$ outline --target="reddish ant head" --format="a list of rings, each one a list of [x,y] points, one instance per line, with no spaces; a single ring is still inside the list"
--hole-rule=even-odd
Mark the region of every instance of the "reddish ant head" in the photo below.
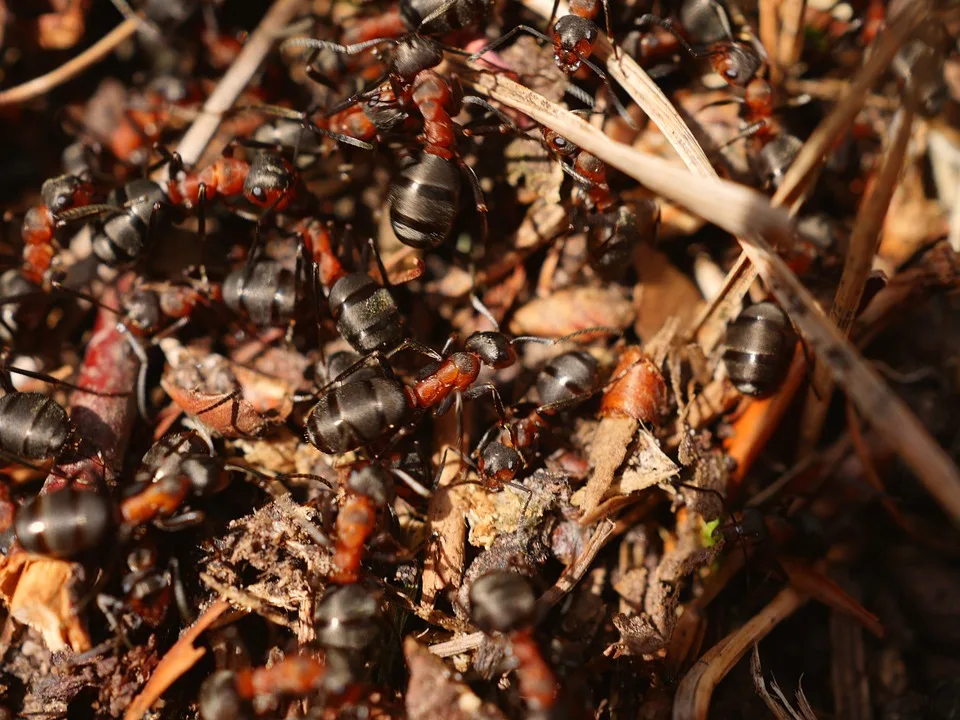
[[[391,73],[399,77],[406,83],[411,82],[416,75],[425,70],[438,66],[443,61],[443,52],[439,44],[433,39],[418,34],[410,36],[397,45],[393,58],[391,68]]]
[[[579,152],[580,148],[576,145],[567,139],[551,129],[544,126],[542,129],[542,134],[544,141],[548,148],[560,156],[567,158],[574,156]]]
[[[498,332],[477,332],[468,337],[465,343],[466,350],[479,356],[484,364],[495,369],[501,369],[513,365],[516,361],[516,353],[512,345],[505,336]]]
[[[243,186],[243,195],[248,201],[262,208],[271,208],[280,211],[286,208],[291,198],[290,194],[296,181],[293,167],[281,155],[271,152],[259,152],[251,164]]]
[[[732,86],[743,87],[752,79],[762,64],[760,56],[749,46],[736,42],[719,43],[711,58],[711,63],[715,72],[721,75],[726,82]]]
[[[45,206],[54,214],[76,206],[82,206],[90,204],[93,199],[93,189],[91,184],[73,175],[64,175],[44,181],[41,188],[41,197]]]
[[[754,78],[747,84],[745,89],[744,100],[751,113],[758,117],[768,117],[773,114],[774,108],[773,94],[772,89],[768,82],[761,78]]]
[[[491,489],[499,489],[506,483],[513,480],[523,465],[522,457],[515,449],[499,442],[492,442],[483,449],[478,460],[478,470],[487,487]]]
[[[392,502],[394,495],[393,483],[383,468],[378,465],[368,464],[352,471],[346,484],[349,492],[370,498],[379,507],[385,507]]]
[[[598,36],[598,30],[595,24],[590,20],[573,15],[567,15],[560,18],[554,26],[554,55],[555,61],[559,68],[569,75],[578,71],[584,59],[591,55]]]
[[[347,651],[361,651],[371,646],[380,635],[380,608],[378,598],[365,588],[358,584],[349,584],[328,588],[317,603],[313,617],[318,642],[326,649],[334,648]]]
[[[527,579],[515,573],[496,569],[474,580],[469,593],[471,607],[470,612],[473,622],[485,633],[495,632],[508,633],[532,625],[535,617],[536,601],[533,588]]]
[[[205,680],[201,687],[198,700],[199,714],[202,720],[245,720],[252,717],[251,710],[237,692],[234,675],[231,671],[217,671]]]

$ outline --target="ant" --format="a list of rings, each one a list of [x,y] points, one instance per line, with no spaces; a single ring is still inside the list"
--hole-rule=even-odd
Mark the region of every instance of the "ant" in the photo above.
[[[643,14],[635,24],[641,28],[652,25],[660,26],[672,34],[683,49],[694,59],[709,59],[714,70],[731,86],[744,87],[753,79],[763,64],[763,60],[751,40],[735,38],[729,10],[722,0],[683,0],[677,12],[678,24],[671,18],[665,19],[653,14]],[[694,50],[687,37],[707,46],[703,51]]]
[[[373,443],[384,438],[411,418],[412,414],[431,408],[437,416],[444,414],[455,402],[475,400],[485,394],[491,394],[498,416],[505,425],[505,410],[497,388],[491,383],[475,384],[484,365],[498,370],[509,367],[518,361],[514,345],[525,343],[556,344],[585,334],[602,333],[620,335],[620,331],[612,328],[597,327],[582,330],[554,339],[531,336],[522,336],[511,339],[499,331],[485,331],[473,333],[465,341],[464,350],[448,354],[445,347],[443,361],[426,366],[412,386],[395,379],[384,365],[385,375],[359,379],[344,383],[342,376],[334,386],[322,394],[308,416],[306,434],[308,442],[326,454],[341,454]],[[352,374],[357,365],[346,372]]]
[[[66,174],[45,181],[41,187],[42,204],[29,209],[24,216],[21,233],[24,242],[22,275],[29,281],[37,285],[42,285],[47,277],[52,265],[55,254],[54,244],[56,228],[59,226],[58,219],[64,211],[89,205],[95,201],[96,193],[92,183],[78,175]]]
[[[461,172],[466,176],[471,186],[481,226],[479,234],[484,242],[487,236],[487,208],[476,174],[465,162],[457,149],[456,131],[459,127],[453,120],[464,102],[478,105],[507,119],[487,102],[475,96],[464,96],[459,88],[434,70],[442,62],[444,51],[462,53],[418,32],[397,40],[390,38],[378,38],[350,45],[343,45],[323,40],[297,38],[286,41],[282,47],[325,49],[351,55],[378,45],[391,44],[395,46],[388,72],[387,84],[400,107],[416,109],[423,118],[423,148],[418,158],[394,179],[389,189],[391,225],[397,238],[405,244],[418,249],[433,249],[443,244],[450,235],[458,212],[461,188]]]
[[[108,215],[93,234],[92,247],[95,256],[106,265],[117,266],[140,259],[148,248],[157,227],[166,223],[169,218],[167,196],[160,185],[145,178],[138,178],[111,192],[105,204],[92,204],[59,213],[57,227],[98,215]]]
[[[606,177],[607,167],[599,158],[583,150],[551,129],[543,126],[542,131],[543,141],[549,151],[558,157],[562,169],[578,183],[579,191],[573,199],[577,207],[588,206],[595,212],[585,220],[589,228],[588,239],[588,262],[595,271],[606,278],[612,278],[625,272],[635,247],[642,241],[655,242],[659,227],[660,215],[658,206],[651,199],[638,202],[636,209],[617,203],[617,198],[610,190]]]
[[[313,615],[313,620],[318,642],[326,649],[334,649],[346,652],[361,652],[371,647],[380,635],[381,631],[380,622],[381,616],[379,598],[369,590],[357,583],[329,586],[318,600]]]
[[[503,633],[509,641],[511,651],[517,662],[517,671],[521,695],[532,712],[549,711],[557,706],[560,692],[558,680],[543,655],[532,632],[536,616],[536,599],[530,581],[517,573],[503,570],[494,570],[474,579],[469,592],[471,620],[486,634]]]
[[[477,470],[484,487],[490,491],[498,491],[507,485],[518,488],[515,482],[520,469],[528,465],[524,453],[535,449],[539,441],[540,434],[549,427],[549,418],[566,409],[585,400],[598,391],[600,380],[597,363],[593,356],[582,350],[574,350],[555,357],[545,364],[538,375],[535,384],[541,403],[530,414],[511,425],[509,430],[509,444],[501,441],[487,441],[491,433],[499,427],[495,425],[478,446]]]
[[[300,698],[323,690],[327,700],[347,701],[351,690],[359,690],[356,672],[347,656],[335,650],[327,650],[322,659],[304,655],[289,656],[269,666],[243,669],[236,671],[218,671],[206,679],[201,687],[199,698],[199,713],[201,720],[245,720],[254,718],[253,701],[288,696]]]
[[[332,564],[333,568],[328,581],[337,585],[355,584],[359,581],[365,546],[378,525],[378,511],[389,507],[393,497],[393,485],[384,469],[375,464],[363,463],[351,468],[345,486],[345,494],[337,516],[335,528],[336,536]]]
[[[746,395],[764,397],[776,391],[783,381],[790,364],[796,343],[796,335],[790,322],[782,309],[772,302],[762,302],[747,306],[727,328],[722,355],[729,378],[738,391]]]
[[[134,483],[119,501],[100,493],[71,486],[33,498],[20,508],[15,519],[16,534],[22,546],[29,552],[65,559],[75,558],[104,545],[114,531],[119,530],[121,543],[139,527],[151,523],[162,529],[172,531],[196,525],[205,518],[200,510],[188,510],[184,507],[190,498],[208,496],[222,491],[229,482],[231,472],[237,471],[261,481],[258,474],[249,468],[230,463],[212,454],[212,450],[196,432],[182,432],[162,437],[144,456]]]

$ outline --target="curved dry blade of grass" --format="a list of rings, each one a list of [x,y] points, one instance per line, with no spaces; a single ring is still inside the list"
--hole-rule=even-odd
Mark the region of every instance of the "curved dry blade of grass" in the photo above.
[[[615,142],[577,116],[503,76],[481,74],[471,79],[463,78],[478,91],[531,117],[669,200],[677,202],[729,232],[747,238],[741,247],[820,361],[828,367],[836,380],[890,446],[902,457],[951,517],[960,523],[960,471],[914,415],[820,310],[815,300],[767,242],[789,241],[793,228],[784,209],[771,207],[761,194],[724,180],[698,177],[667,162]]]
[[[184,162],[188,166],[197,162],[218,129],[224,113],[228,111],[249,83],[276,41],[293,18],[305,5],[304,0],[276,0],[253,33],[249,36],[242,50],[206,101],[200,114],[182,138],[177,149]]]
[[[842,275],[830,313],[830,318],[844,336],[848,336],[873,265],[873,259],[879,247],[883,223],[895,190],[898,184],[913,126],[913,114],[910,109],[902,109],[895,117],[891,127],[891,137],[871,192],[862,203],[855,220]],[[818,361],[815,366],[800,428],[800,454],[811,451],[818,441],[833,390],[830,369]]]

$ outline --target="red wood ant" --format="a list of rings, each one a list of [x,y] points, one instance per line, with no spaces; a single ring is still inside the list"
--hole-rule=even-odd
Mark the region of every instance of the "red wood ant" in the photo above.
[[[335,530],[335,544],[332,562],[333,569],[329,577],[329,582],[340,585],[358,583],[365,547],[377,526],[379,510],[388,507],[393,498],[393,486],[385,470],[376,464],[364,464],[351,468],[345,487],[346,493],[337,516]]]
[[[379,38],[351,45],[342,45],[328,41],[302,38],[288,40],[283,47],[325,49],[349,55],[383,44],[396,45],[388,72],[389,89],[401,107],[416,109],[423,118],[423,151],[418,159],[403,170],[389,187],[391,224],[398,239],[405,244],[420,249],[436,248],[445,242],[451,231],[458,212],[461,187],[460,171],[466,175],[473,191],[476,208],[481,220],[480,237],[485,241],[487,235],[486,206],[476,175],[464,161],[456,146],[457,124],[452,120],[465,102],[479,105],[503,117],[501,113],[484,100],[472,96],[464,97],[460,89],[434,70],[442,61],[444,51],[463,52],[415,32],[398,41],[391,38]]]
[[[257,699],[287,697],[304,697],[320,691],[325,693],[327,704],[349,701],[351,690],[359,691],[355,671],[348,657],[336,650],[328,650],[322,659],[304,655],[289,656],[270,666],[243,669],[238,671],[219,671],[206,679],[201,687],[199,698],[199,708],[201,720],[243,720],[255,717],[252,702]]]
[[[392,433],[415,413],[432,408],[437,416],[445,413],[457,399],[468,401],[486,394],[491,394],[499,417],[505,418],[504,407],[498,391],[492,383],[475,384],[484,365],[498,370],[513,365],[517,359],[514,345],[526,342],[554,344],[587,334],[604,333],[619,335],[621,331],[611,328],[588,328],[557,339],[526,336],[511,339],[497,331],[476,332],[467,338],[464,350],[447,355],[443,362],[425,367],[414,385],[407,385],[390,376],[365,378],[336,385],[322,394],[307,418],[306,440],[326,454],[339,454],[374,443]]]
[[[585,220],[589,228],[588,241],[588,262],[595,271],[607,278],[614,278],[628,269],[633,251],[641,241],[654,242],[658,233],[660,212],[653,200],[641,200],[634,208],[618,202],[618,198],[612,193],[607,182],[607,166],[595,156],[584,151],[551,129],[544,127],[542,131],[543,140],[548,149],[558,157],[563,170],[577,182],[579,191],[573,199],[577,207],[586,207],[593,211]]]
[[[78,176],[68,174],[46,180],[41,187],[41,196],[43,204],[29,209],[24,218],[22,228],[24,266],[22,270],[24,277],[33,283],[39,285],[43,284],[51,267],[55,254],[53,243],[59,215],[67,210],[89,205],[95,201],[94,185]]]
[[[673,34],[683,49],[694,59],[708,58],[714,70],[730,85],[740,87],[746,86],[762,66],[763,60],[751,42],[735,38],[729,12],[722,0],[683,0],[678,11],[679,24],[675,24],[672,18],[664,18],[651,14],[642,15],[635,23],[640,27],[658,25]],[[696,42],[707,44],[706,50],[698,51],[691,46],[688,37]]]
[[[556,706],[560,692],[557,678],[544,657],[534,637],[533,630],[536,614],[536,599],[530,581],[518,574],[502,570],[495,570],[474,579],[469,591],[471,620],[485,633],[502,633],[507,636],[513,654],[517,661],[516,669],[519,681],[521,695],[532,712],[548,711]]]

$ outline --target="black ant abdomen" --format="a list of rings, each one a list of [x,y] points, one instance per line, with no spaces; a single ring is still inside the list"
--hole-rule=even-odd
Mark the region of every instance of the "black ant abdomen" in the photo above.
[[[774,392],[783,380],[790,363],[796,338],[792,326],[783,311],[773,302],[762,302],[746,307],[728,328],[722,356],[731,382],[743,394],[761,397]]]
[[[147,179],[136,179],[112,192],[108,198],[108,204],[123,210],[105,220],[100,231],[95,233],[92,243],[93,252],[101,262],[112,266],[135,260],[141,256],[148,242],[151,229],[167,218],[166,208],[166,196],[161,186]]]
[[[380,610],[378,598],[360,584],[353,583],[328,588],[317,603],[313,616],[318,642],[326,648],[334,648],[346,651],[360,652],[370,647],[380,635]]]
[[[247,266],[233,271],[225,279],[223,285],[223,301],[230,309],[247,316],[256,326],[267,327],[286,324],[295,314],[297,299],[297,286],[295,273],[274,261],[262,260],[252,266]]]
[[[394,233],[401,242],[417,249],[434,249],[443,244],[452,230],[459,209],[461,185],[460,171],[455,162],[429,153],[423,153],[418,162],[405,168],[390,186],[390,217]]]
[[[586,396],[597,388],[599,383],[598,361],[589,353],[582,350],[575,350],[556,356],[545,364],[538,375],[535,385],[541,401],[544,405],[568,401],[579,396]]]
[[[0,398],[0,448],[7,453],[28,460],[41,460],[57,457],[73,434],[73,427],[65,409],[55,401],[40,392],[11,392]]]
[[[310,413],[306,425],[306,440],[322,452],[329,454],[341,454],[370,444],[384,437],[405,421],[410,409],[404,386],[395,380],[377,377],[354,381],[332,388],[321,397]]]
[[[101,547],[116,526],[115,506],[108,497],[95,492],[67,487],[55,492],[39,495],[20,508],[15,517],[15,530],[19,542],[28,552],[60,558],[72,558],[90,550]]]

